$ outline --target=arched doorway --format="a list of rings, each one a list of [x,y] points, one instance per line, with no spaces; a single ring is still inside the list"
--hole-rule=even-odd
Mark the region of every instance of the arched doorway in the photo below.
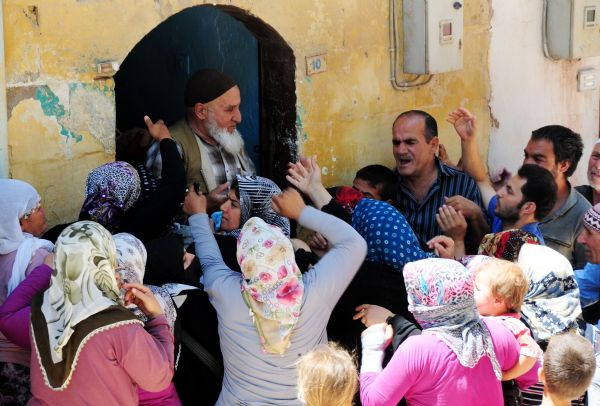
[[[271,178],[280,184],[285,183],[285,173],[287,162],[296,158],[296,127],[295,60],[292,49],[274,29],[258,18],[237,7],[225,6],[200,5],[186,9],[170,17],[149,32],[129,53],[115,77],[116,110],[117,128],[122,132],[134,127],[143,127],[142,116],[147,114],[154,119],[163,118],[168,126],[184,116],[185,108],[183,102],[183,93],[188,77],[200,68],[211,68],[220,69],[236,79],[239,84],[242,96],[242,109],[243,120],[239,128],[244,137],[248,150],[260,174]]]

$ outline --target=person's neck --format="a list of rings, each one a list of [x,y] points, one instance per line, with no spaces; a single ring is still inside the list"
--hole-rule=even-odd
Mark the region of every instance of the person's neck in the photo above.
[[[592,188],[592,205],[596,205],[596,204],[600,203],[600,191],[595,190],[597,189]]]
[[[416,198],[418,202],[421,202],[426,196],[429,190],[434,183],[437,179],[438,175],[438,169],[434,162],[432,168],[420,174],[409,176],[411,177],[402,177],[401,180],[402,184],[408,188]]]
[[[550,214],[552,214],[559,210],[564,204],[568,198],[570,193],[570,186],[567,179],[563,178],[559,181],[557,181],[557,197],[556,202]]]
[[[208,132],[202,123],[200,123],[193,117],[187,116],[187,122],[190,127],[196,136],[197,136],[210,145],[217,145],[217,141],[212,137],[208,133]]]
[[[503,231],[511,229],[520,229],[528,224],[538,221],[532,216],[528,216],[520,218],[517,220],[512,222],[510,221],[504,220],[502,221],[503,227]]]
[[[561,398],[557,396],[553,395],[545,390],[543,395],[542,402],[539,406],[569,406],[571,405],[571,401],[567,399]]]

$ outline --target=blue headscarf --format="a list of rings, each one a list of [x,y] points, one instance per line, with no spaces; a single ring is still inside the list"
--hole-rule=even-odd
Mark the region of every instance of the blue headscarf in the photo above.
[[[385,264],[401,272],[406,263],[436,256],[432,253],[428,253],[422,250],[416,236],[403,215],[391,205],[385,202],[365,198],[358,203],[353,214],[352,225],[361,236],[366,240],[368,247],[366,259],[368,261]]]

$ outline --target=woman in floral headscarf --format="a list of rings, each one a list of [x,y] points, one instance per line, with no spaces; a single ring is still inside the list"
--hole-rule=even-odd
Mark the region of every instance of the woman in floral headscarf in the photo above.
[[[460,401],[462,405],[504,405],[500,381],[503,371],[510,369],[519,358],[519,345],[511,332],[494,319],[481,319],[478,314],[474,298],[474,284],[471,272],[456,261],[445,259],[425,259],[406,264],[403,271],[409,300],[409,309],[424,331],[421,335],[408,337],[398,348],[386,368],[382,369],[383,352],[388,340],[385,324],[377,324],[364,331],[362,338],[363,349],[360,381],[362,405],[396,405],[404,396],[409,404],[448,404],[453,401]],[[536,382],[537,373],[533,370],[519,378],[520,385],[527,386]]]
[[[7,297],[25,278],[32,270],[43,262],[46,255],[53,250],[53,244],[49,241],[37,238],[45,231],[47,224],[40,197],[34,187],[27,183],[16,179],[0,179],[0,306],[5,301]],[[21,348],[8,340],[0,333],[0,404],[8,405],[25,403],[29,395],[29,366],[30,352]]]
[[[135,303],[150,319],[144,327],[143,323],[122,305],[115,277],[116,253],[114,241],[109,232],[97,223],[82,221],[68,226],[61,234],[57,242],[50,286],[46,291],[35,296],[31,307],[32,343],[31,372],[31,389],[33,397],[29,404],[137,404],[136,387],[155,392],[167,387],[173,375],[173,337],[160,307],[149,289],[139,284],[126,284],[122,287],[127,290],[125,303]]]
[[[222,389],[217,405],[256,404],[298,405],[296,384],[297,380],[296,361],[302,354],[327,341],[326,326],[333,307],[356,272],[365,256],[366,245],[363,239],[345,222],[305,205],[299,193],[290,189],[271,200],[276,213],[297,221],[304,226],[322,233],[332,245],[331,250],[309,271],[302,275],[295,262],[293,249],[290,241],[281,229],[255,217],[245,223],[239,235],[237,258],[243,274],[230,270],[224,263],[214,240],[206,213],[206,198],[193,192],[188,193],[184,207],[188,214],[198,256],[204,270],[205,289],[219,316],[219,334],[225,369]]]

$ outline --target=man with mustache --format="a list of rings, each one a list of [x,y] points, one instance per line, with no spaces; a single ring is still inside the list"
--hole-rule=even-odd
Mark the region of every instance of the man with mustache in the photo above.
[[[436,155],[439,143],[436,120],[426,112],[418,110],[411,110],[401,114],[394,120],[392,141],[398,179],[398,190],[396,202],[400,210],[406,218],[424,249],[428,248],[427,241],[443,232],[436,221],[437,210],[445,204],[451,205],[458,203],[457,209],[461,211],[469,223],[466,239],[468,252],[474,252],[483,236],[489,229],[483,213],[481,196],[476,184],[472,178],[460,171],[443,164]]]
[[[185,117],[169,128],[172,137],[180,146],[186,170],[187,184],[197,183],[201,193],[207,193],[209,209],[215,209],[226,200],[228,184],[238,175],[254,175],[256,170],[244,147],[244,142],[236,127],[242,120],[240,109],[241,97],[239,88],[233,79],[220,71],[212,69],[202,69],[191,76],[186,85],[184,100],[187,109]]]

